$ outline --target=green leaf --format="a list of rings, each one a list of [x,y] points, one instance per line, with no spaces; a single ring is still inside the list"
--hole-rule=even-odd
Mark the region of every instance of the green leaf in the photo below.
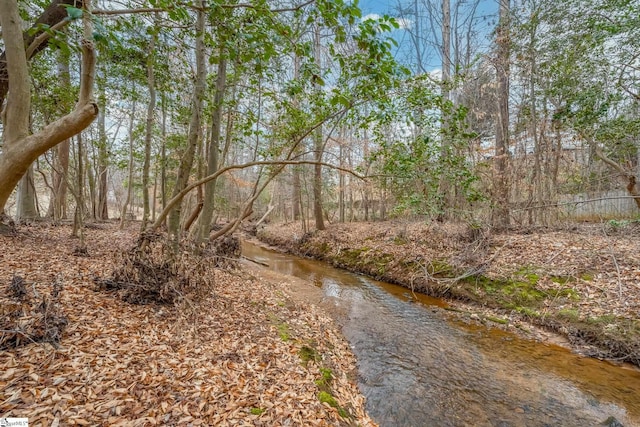
[[[66,7],[67,12],[67,16],[68,15],[66,19],[71,20],[76,20],[82,18],[83,14],[83,10],[75,7],[69,6]]]

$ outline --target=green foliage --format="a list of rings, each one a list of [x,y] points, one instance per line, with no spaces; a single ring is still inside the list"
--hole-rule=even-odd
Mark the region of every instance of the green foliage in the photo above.
[[[305,367],[309,362],[313,362],[317,363],[321,361],[321,357],[317,350],[312,346],[303,345],[300,349],[298,354]]]
[[[258,416],[262,414],[266,411],[266,409],[253,407],[251,409],[250,407],[250,412],[252,415],[256,415]]]
[[[604,147],[609,157],[618,162],[623,163],[637,156],[637,141],[640,136],[640,117],[637,107],[638,88],[640,80],[637,74],[629,71],[639,66],[637,53],[640,48],[640,18],[632,2],[621,0],[612,1],[598,0],[571,0],[564,2],[543,1],[515,12],[522,16],[529,14],[529,19],[521,19],[514,27],[514,49],[518,58],[525,62],[520,66],[526,69],[531,58],[536,58],[538,74],[532,77],[537,85],[538,99],[532,101],[539,103],[544,99],[552,105],[540,105],[540,108],[552,108],[554,126],[560,129],[570,129],[573,133],[590,142]],[[581,13],[566,13],[577,9]]]
[[[333,379],[333,374],[331,369],[323,367],[320,368],[321,377],[315,381],[315,383],[321,391],[331,391],[331,386]]]

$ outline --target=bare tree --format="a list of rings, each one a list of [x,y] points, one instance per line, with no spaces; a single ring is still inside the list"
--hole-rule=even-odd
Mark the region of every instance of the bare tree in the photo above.
[[[499,21],[496,40],[497,48],[496,68],[497,78],[498,119],[496,123],[495,158],[495,162],[494,201],[496,205],[493,211],[492,224],[497,227],[507,227],[510,222],[509,199],[509,186],[507,172],[509,153],[508,149],[509,135],[509,77],[510,43],[509,30],[510,0],[500,0],[499,15]]]

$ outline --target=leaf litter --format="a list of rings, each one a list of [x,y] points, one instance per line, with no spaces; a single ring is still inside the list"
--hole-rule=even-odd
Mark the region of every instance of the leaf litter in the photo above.
[[[152,304],[145,305],[129,304],[94,285],[95,276],[105,278],[118,268],[118,253],[134,245],[137,233],[134,229],[118,230],[116,224],[105,223],[88,230],[86,236],[89,257],[75,257],[72,253],[77,241],[70,238],[71,228],[44,225],[20,227],[16,236],[0,236],[0,305],[4,307],[16,298],[8,290],[14,277],[21,276],[25,290],[34,289],[41,295],[50,295],[55,283],[63,285],[55,299],[58,311],[68,322],[55,347],[45,343],[29,343],[0,350],[0,417],[27,417],[32,426],[69,425],[142,426],[253,425],[257,426],[294,425],[324,426],[375,425],[364,410],[364,400],[353,379],[356,362],[348,344],[328,317],[314,305],[291,300],[287,295],[286,284],[263,280],[236,270],[214,269],[213,291],[196,302],[166,305]],[[331,392],[341,408],[320,402],[317,383],[323,376],[322,367],[330,367],[333,373]],[[314,347],[321,360],[305,364],[301,359],[301,348]],[[286,325],[289,337],[285,341],[279,332],[278,325]]]

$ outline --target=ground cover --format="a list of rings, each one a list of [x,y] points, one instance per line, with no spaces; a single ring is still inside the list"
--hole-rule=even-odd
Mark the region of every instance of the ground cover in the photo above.
[[[70,238],[71,227],[43,225],[19,227],[16,236],[0,236],[0,396],[0,417],[27,417],[32,426],[87,425],[122,426],[171,425],[177,426],[216,425],[315,425],[324,426],[375,425],[364,412],[364,399],[354,383],[355,359],[333,322],[314,305],[290,298],[286,283],[264,280],[240,269],[233,270],[213,269],[213,292],[198,303],[136,305],[123,301],[116,291],[108,291],[95,284],[109,277],[120,257],[114,255],[134,245],[139,224],[120,232],[116,224],[100,223],[86,230],[86,255],[74,256],[79,241]],[[52,329],[49,320],[54,313],[58,319],[56,334],[37,333]]]

